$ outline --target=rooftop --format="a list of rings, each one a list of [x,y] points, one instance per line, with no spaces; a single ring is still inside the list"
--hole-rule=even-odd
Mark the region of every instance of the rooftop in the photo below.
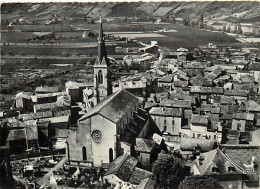
[[[159,107],[153,107],[149,112],[149,114],[154,115],[169,116],[180,117],[182,116],[182,112],[180,108],[175,108]]]
[[[121,120],[121,119],[130,108],[134,105],[138,103],[138,98],[133,95],[125,90],[123,89],[109,96],[100,102],[91,110],[80,118],[79,121],[82,121],[87,118],[96,114],[98,114],[106,118],[115,123],[116,123]]]
[[[204,116],[196,115],[192,115],[191,118],[191,123],[196,125],[200,125],[207,126],[209,121],[209,118]]]

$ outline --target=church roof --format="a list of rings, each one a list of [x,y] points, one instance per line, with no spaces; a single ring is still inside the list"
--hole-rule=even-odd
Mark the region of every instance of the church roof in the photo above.
[[[114,93],[98,103],[94,108],[80,118],[79,121],[81,121],[85,119],[94,115],[98,114],[102,116],[115,123],[116,123],[121,120],[132,106],[138,102],[138,98],[133,95],[125,90],[123,89],[119,91],[115,93]]]

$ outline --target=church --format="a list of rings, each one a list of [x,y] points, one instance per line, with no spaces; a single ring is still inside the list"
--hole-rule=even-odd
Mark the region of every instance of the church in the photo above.
[[[76,128],[71,128],[67,144],[67,158],[69,162],[74,162],[92,164],[90,166],[99,167],[103,164],[107,164],[113,161],[117,157],[123,153],[129,152],[131,150],[125,148],[120,141],[128,126],[131,122],[138,109],[139,103],[138,98],[130,93],[123,89],[112,94],[111,78],[110,69],[110,64],[106,53],[105,42],[103,34],[102,22],[101,21],[98,40],[98,56],[94,66],[94,97],[96,101],[96,104],[93,109],[84,114],[79,120]]]

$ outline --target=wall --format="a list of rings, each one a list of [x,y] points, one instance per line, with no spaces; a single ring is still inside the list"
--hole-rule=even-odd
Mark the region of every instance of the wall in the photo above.
[[[160,131],[164,131],[164,127],[166,124],[167,128],[166,132],[168,132],[172,134],[174,133],[178,133],[181,132],[181,118],[179,117],[174,117],[157,115],[151,115],[152,119],[153,119],[157,126],[160,130]],[[172,124],[173,122],[174,119],[174,125]],[[165,125],[165,121],[166,119],[166,123]]]
[[[78,123],[78,131],[74,130],[70,130],[70,133],[68,139],[69,147],[70,159],[73,161],[83,161],[82,147],[84,146],[86,147],[87,159],[88,162],[92,162],[93,161],[91,139],[92,141],[90,131],[91,130],[90,119],[86,119],[81,122]]]
[[[240,124],[241,124],[240,129],[240,131],[244,132],[245,130],[245,125],[246,121],[245,120],[241,120],[233,119],[232,122],[232,130],[237,130],[237,125]]]
[[[140,160],[143,166],[147,167],[148,169],[150,165],[150,154],[148,153],[144,153],[140,152]]]
[[[100,130],[103,134],[103,138],[101,142],[96,142],[91,138],[92,147],[93,159],[94,166],[101,166],[102,163],[109,163],[109,149],[112,148],[113,150],[113,158],[115,159],[117,154],[116,153],[116,124],[103,117],[99,115],[96,115],[91,117],[91,130],[90,135],[95,130]]]

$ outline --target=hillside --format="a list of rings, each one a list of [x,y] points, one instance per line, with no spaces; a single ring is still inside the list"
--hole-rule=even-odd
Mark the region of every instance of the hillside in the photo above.
[[[260,2],[168,2],[146,3],[136,3],[59,3],[37,4],[27,3],[29,4],[2,4],[1,9],[2,19],[9,18],[27,17],[44,18],[55,15],[59,17],[81,18],[85,16],[91,17],[95,19],[99,17],[100,13],[105,17],[127,17],[146,16],[165,17],[175,14],[176,17],[185,18],[187,17],[191,19],[196,17],[202,13],[205,20],[221,21],[220,20],[231,22],[259,22],[260,18]]]

